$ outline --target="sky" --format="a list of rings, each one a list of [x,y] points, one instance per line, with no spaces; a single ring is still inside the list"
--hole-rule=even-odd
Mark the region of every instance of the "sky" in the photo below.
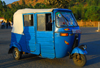
[[[2,0],[0,1],[5,1],[6,4],[9,4],[15,1],[19,1],[17,0]]]

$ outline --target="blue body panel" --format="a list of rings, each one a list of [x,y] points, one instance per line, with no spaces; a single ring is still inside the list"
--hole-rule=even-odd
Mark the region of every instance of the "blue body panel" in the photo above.
[[[65,37],[61,36],[60,37],[60,33],[68,33],[69,35],[72,34],[72,31],[68,30],[70,31],[64,31],[65,28],[58,28],[58,30],[55,34],[55,48],[56,54],[56,58],[61,58],[66,56],[69,55],[68,52],[71,53],[74,41],[75,37],[75,34],[74,34],[71,36],[63,36]],[[78,34],[78,38],[80,41],[80,34]],[[69,44],[69,45],[65,43],[66,40]],[[73,29],[80,29],[77,27],[75,28]],[[74,27],[69,27],[71,29]],[[78,42],[79,44],[79,41]]]
[[[54,9],[54,13],[58,11],[68,11],[73,12],[69,9],[63,9],[57,8],[59,9]]]
[[[35,44],[35,51],[30,51],[32,50],[28,49],[29,45],[27,45],[26,39],[25,35],[18,34],[14,33],[11,33],[11,41],[10,48],[15,47],[16,47],[20,50],[19,51],[27,52],[25,53],[30,53],[38,55],[40,54],[40,45],[39,44]],[[34,49],[33,46],[32,49]],[[30,47],[31,47],[31,46],[30,45]]]
[[[55,32],[54,30],[55,34],[54,38],[55,36],[55,42],[54,40],[55,44],[55,50],[56,58],[61,58],[66,56],[69,55],[68,52],[71,53],[73,44],[74,42],[75,36],[76,35],[72,33],[72,29],[80,29],[79,26],[75,27],[71,27],[59,28],[56,26],[55,17],[55,13],[58,11],[68,11],[73,12],[71,10],[67,9],[54,9],[53,13],[54,19],[54,25],[55,27],[54,28]],[[70,34],[68,35],[73,34],[72,36],[63,36],[65,37],[60,36],[60,33],[66,33]],[[80,39],[80,34],[78,34],[78,41],[79,39],[78,43],[79,45]],[[69,44],[70,45],[65,44],[64,40],[65,42],[66,40]],[[67,29],[68,28],[71,30],[66,31],[63,29]]]
[[[52,12],[46,12],[42,13],[38,13],[34,14],[35,18],[34,16],[35,20],[34,19],[36,30],[35,28],[36,32],[36,43],[40,44],[41,48],[40,50],[41,52],[41,57],[46,58],[50,58],[51,59],[55,58],[55,51],[54,46],[55,48],[54,43],[54,30],[50,31],[37,31],[37,14],[40,14],[51,13],[52,18],[53,20],[53,17]],[[55,26],[52,26],[52,30],[53,28]]]
[[[74,48],[71,54],[77,53],[80,54],[87,54],[87,52],[88,51],[84,50],[81,49],[77,47],[75,48]]]
[[[21,51],[27,51],[28,52],[25,46],[26,46],[25,37],[24,35],[19,34],[15,33],[11,33],[11,43],[10,48],[15,47],[16,47]],[[19,45],[16,45],[17,44]]]
[[[34,52],[36,50],[35,39],[35,34],[34,27],[32,26],[28,27],[24,27],[24,33],[26,41],[25,39],[27,47],[27,49],[32,52]]]
[[[53,32],[51,31],[37,31],[36,39],[37,43],[41,45],[41,56],[44,58],[51,58],[51,59],[55,58],[55,54],[54,45],[54,41]]]

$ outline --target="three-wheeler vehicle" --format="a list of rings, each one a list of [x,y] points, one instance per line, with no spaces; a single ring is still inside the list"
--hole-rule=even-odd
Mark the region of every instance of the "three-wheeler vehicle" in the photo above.
[[[20,9],[14,13],[13,18],[13,27],[11,33],[11,41],[10,48],[8,52],[9,54],[12,53],[15,60],[19,60],[20,59],[22,54],[26,54],[29,53],[34,54],[40,56],[44,58],[48,58],[52,59],[57,58],[62,58],[68,56],[72,59],[73,59],[74,63],[78,66],[84,66],[86,62],[86,59],[85,54],[87,54],[86,48],[88,47],[85,45],[81,45],[79,46],[80,39],[81,33],[80,29],[73,14],[71,10],[67,9],[56,8],[50,9],[31,9],[25,8],[27,9]]]

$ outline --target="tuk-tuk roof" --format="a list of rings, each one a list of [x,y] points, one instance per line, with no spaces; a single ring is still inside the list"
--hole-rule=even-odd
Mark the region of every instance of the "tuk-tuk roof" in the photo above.
[[[26,8],[24,9],[20,9],[15,12],[15,14],[18,13],[22,13],[20,14],[27,13],[33,13],[46,12],[52,12],[54,10],[63,10],[72,11],[68,9],[57,8],[45,9],[34,9]]]
[[[32,9],[26,8],[24,9],[20,9],[15,12],[15,14],[18,13],[22,13],[20,14],[27,13],[32,13],[45,12],[52,12],[53,9]]]
[[[61,9],[57,8],[47,9],[32,9],[26,8],[24,9],[20,9],[15,12],[13,16],[13,24],[14,22],[12,30],[13,33],[23,34],[23,17],[22,19],[23,15],[22,17],[23,14],[31,13],[35,13],[48,12],[52,12],[53,10],[57,11],[61,10],[64,11],[62,10],[67,11],[72,11],[68,9]]]

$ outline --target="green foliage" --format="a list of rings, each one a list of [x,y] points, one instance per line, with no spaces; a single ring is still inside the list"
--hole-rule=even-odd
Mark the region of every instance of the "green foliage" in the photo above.
[[[5,12],[4,18],[10,21],[12,21],[13,17],[13,11],[10,10],[12,9],[7,8],[7,12]]]
[[[86,12],[85,14],[85,18],[88,20],[89,19],[93,21],[98,21],[99,20],[100,22],[100,7],[94,6],[90,6]]]
[[[82,0],[84,1],[80,0],[75,0],[77,1],[73,0],[75,1],[71,1],[71,4],[69,4],[69,10],[70,8],[73,12],[77,20],[89,20],[96,21],[100,21],[100,0]]]
[[[0,17],[4,17],[4,14],[6,10],[6,4],[3,0],[3,2],[0,0]]]
[[[52,6],[52,8],[68,8],[68,3],[69,5],[70,0],[47,0],[47,4]]]
[[[38,8],[39,9],[43,8],[47,8],[45,4],[41,3],[38,3],[33,7],[37,9]]]
[[[45,0],[45,2],[46,4],[41,3],[37,3],[34,7],[31,5],[33,3],[26,4],[24,0],[22,0],[22,5],[19,5],[19,4],[17,1],[16,4],[11,4],[11,7],[8,7],[5,2],[0,0],[0,17],[3,17],[8,20],[12,21],[13,19],[13,15],[18,9],[29,8],[37,8],[35,9],[40,8],[40,9],[45,8],[66,8],[71,9],[77,20],[89,20],[96,21],[100,21],[100,0]],[[32,1],[34,0],[30,0]]]
[[[13,21],[13,15],[18,9],[29,8],[33,8],[33,6],[31,4],[27,5],[25,4],[24,0],[22,0],[22,5],[19,5],[18,1],[16,4],[11,4],[11,9],[10,7],[6,7],[6,10],[4,14],[4,17],[6,20]]]

